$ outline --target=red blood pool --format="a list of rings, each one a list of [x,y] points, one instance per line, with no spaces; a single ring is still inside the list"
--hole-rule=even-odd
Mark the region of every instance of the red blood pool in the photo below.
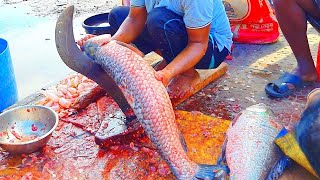
[[[37,131],[38,130],[38,126],[37,128],[33,123],[31,128],[33,132],[34,131]]]
[[[27,112],[30,112],[30,109],[27,109]]]

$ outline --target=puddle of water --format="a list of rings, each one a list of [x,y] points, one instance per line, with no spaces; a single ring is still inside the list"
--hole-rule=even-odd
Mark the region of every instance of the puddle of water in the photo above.
[[[27,15],[30,10],[28,7],[16,5],[2,5],[4,6],[0,6],[0,10],[1,14],[0,19],[0,34],[1,36],[5,36],[6,34],[21,30],[27,28],[32,27],[40,23],[45,21],[45,18],[35,17]]]
[[[16,5],[8,5],[0,6],[0,37],[5,39],[8,41],[18,89],[19,96],[19,100],[24,98],[33,93],[50,84],[58,81],[68,74],[72,72],[61,60],[57,52],[55,44],[55,27],[56,19],[48,17],[38,17],[27,14],[31,11],[29,7],[15,4]],[[82,29],[81,28],[81,23],[75,22],[77,29],[77,35],[78,37]]]

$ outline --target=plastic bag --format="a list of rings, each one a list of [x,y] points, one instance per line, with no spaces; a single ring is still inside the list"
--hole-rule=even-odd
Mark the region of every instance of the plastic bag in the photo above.
[[[233,38],[234,42],[245,43],[261,44],[272,43],[277,41],[279,37],[279,26],[275,16],[274,10],[273,10],[269,1],[267,0],[223,0],[224,5],[230,22],[233,34]]]
[[[299,164],[307,170],[312,174],[317,177],[318,177],[317,174],[311,165],[309,161],[304,153],[300,147],[295,137],[295,136],[294,132],[289,132],[285,129],[283,129],[278,136],[275,141],[275,142],[284,153],[293,160]]]

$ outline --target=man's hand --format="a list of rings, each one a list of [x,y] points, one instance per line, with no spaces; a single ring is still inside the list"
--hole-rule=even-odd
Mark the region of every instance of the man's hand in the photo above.
[[[86,36],[77,41],[77,43],[80,47],[81,51],[82,50],[84,49],[82,48],[87,40],[92,39],[90,38],[96,37],[96,35],[88,34]]]
[[[164,86],[167,87],[171,79],[171,76],[170,78],[169,73],[164,70],[160,70],[155,73],[155,78],[163,83]]]
[[[106,34],[97,36],[98,35],[96,35],[89,34],[77,41],[77,43],[80,47],[81,50],[84,50],[84,47],[90,43],[90,44],[93,43],[99,45],[97,46],[101,46],[110,42],[111,36],[110,34]]]

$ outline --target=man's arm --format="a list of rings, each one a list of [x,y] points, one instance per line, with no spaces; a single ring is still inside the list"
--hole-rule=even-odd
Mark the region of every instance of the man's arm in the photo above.
[[[211,24],[208,25],[202,28],[196,29],[191,29],[187,28],[188,38],[188,43],[184,50],[170,63],[162,70],[157,72],[156,77],[157,79],[162,81],[165,86],[169,83],[171,79],[177,75],[182,73],[194,67],[200,60],[205,54],[206,51],[208,46],[209,36]]]
[[[102,45],[107,43],[111,40],[116,40],[121,41],[126,43],[130,43],[136,39],[143,30],[146,21],[147,15],[147,13],[145,7],[131,7],[130,10],[129,14],[113,37],[112,36],[111,38],[109,34],[99,35],[100,36],[90,34],[81,39],[77,41],[77,43],[83,51],[84,46],[90,42],[90,41],[96,43],[94,44]]]
[[[143,31],[147,17],[147,12],[145,7],[131,7],[130,10],[129,14],[122,24],[118,30],[111,39],[112,40],[116,40],[127,43],[132,43],[140,34]]]

